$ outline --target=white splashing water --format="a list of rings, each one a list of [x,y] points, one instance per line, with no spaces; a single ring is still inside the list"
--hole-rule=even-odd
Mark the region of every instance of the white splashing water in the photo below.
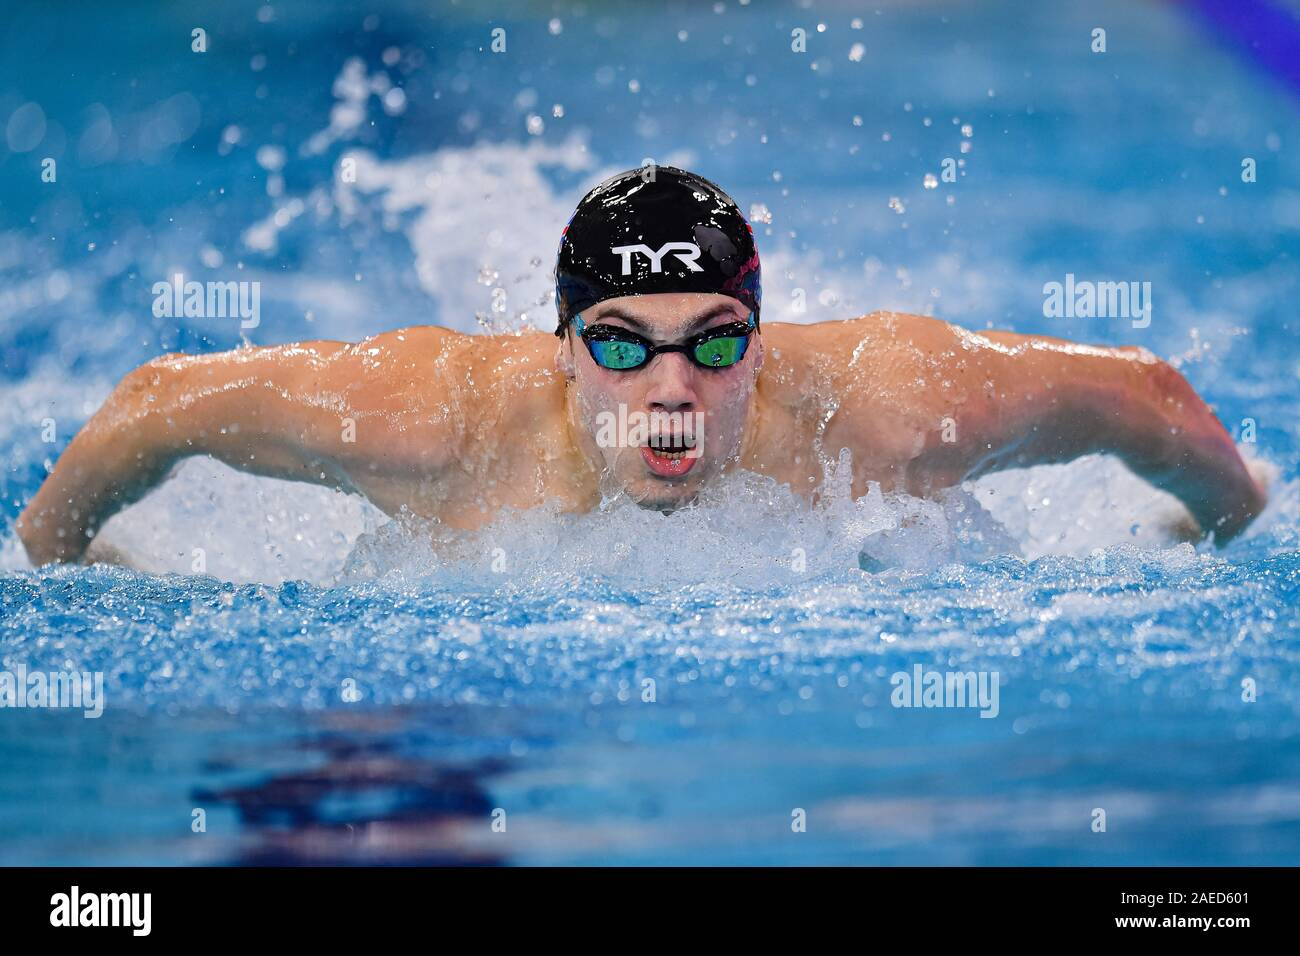
[[[410,515],[390,519],[364,500],[319,488],[241,474],[208,458],[183,462],[168,482],[106,523],[92,546],[91,556],[155,573],[206,573],[225,580],[274,584],[296,579],[324,585],[384,578],[398,581],[436,577],[442,584],[492,588],[508,578],[514,586],[543,585],[592,576],[610,581],[664,586],[710,580],[755,587],[894,568],[927,569],[1009,554],[1029,560],[1050,554],[1083,557],[1118,544],[1165,549],[1179,540],[1173,530],[1184,517],[1180,504],[1105,459],[998,474],[929,500],[873,490],[855,501],[834,474],[821,501],[812,506],[773,479],[739,472],[711,486],[695,505],[666,516],[617,499],[592,514],[562,514],[554,507],[505,512],[488,526],[468,534]],[[1293,482],[1282,489],[1250,535],[1294,524],[1300,500]],[[0,549],[0,569],[15,570],[28,565],[12,534]]]

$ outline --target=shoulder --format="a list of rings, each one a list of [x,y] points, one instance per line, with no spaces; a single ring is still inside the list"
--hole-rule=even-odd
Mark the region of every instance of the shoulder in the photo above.
[[[507,369],[520,372],[544,365],[548,337],[538,332],[515,335],[468,334],[436,326],[411,326],[381,333],[348,345],[331,356],[332,363],[346,368],[347,373],[412,392],[435,393],[453,390],[467,384],[476,385],[485,376],[489,379],[504,377]],[[551,356],[555,350],[551,338]]]
[[[797,325],[775,323],[764,330],[766,390],[769,398],[793,407],[804,406],[803,415],[815,414],[824,424],[825,441],[831,454],[844,446],[853,451],[855,462],[868,467],[884,467],[915,459],[958,397],[958,367],[967,362],[969,343],[959,328],[937,319],[902,313],[878,312],[849,320]]]
[[[539,331],[516,334],[465,334],[431,325],[394,330],[358,343],[350,348],[360,365],[373,367],[382,379],[382,388],[422,420],[444,424],[462,432],[481,431],[484,424],[527,428],[563,404],[563,379],[555,370],[556,337]]]
[[[468,348],[471,336],[438,326],[410,326],[380,333],[347,346],[346,352],[349,359],[359,361],[377,372],[396,372],[412,366],[455,360],[456,356]]]
[[[533,398],[547,395],[548,374],[553,379],[554,338],[537,332],[518,335],[471,335],[435,326],[412,326],[384,332],[354,343],[314,342],[278,347],[283,362],[298,354],[303,360],[293,362],[301,371],[288,387],[327,416],[340,415],[355,422],[352,450],[376,468],[387,462],[398,468],[413,464],[430,473],[456,457],[472,442],[523,414],[522,428],[535,407],[523,400],[531,386]]]
[[[514,372],[552,364],[556,341],[553,336],[539,332],[512,334],[468,334],[437,326],[411,326],[382,333],[348,346],[348,352],[357,359],[377,361],[376,368],[390,370],[419,365],[449,373],[472,369],[504,372],[507,365]]]
[[[904,313],[878,312],[847,320],[829,321],[803,325],[775,323],[763,330],[765,353],[764,374],[800,393],[833,389],[837,403],[879,395],[905,395],[921,389],[927,376],[920,374],[945,364],[962,363],[972,345],[963,330],[937,319]]]
[[[936,318],[897,312],[876,312],[851,319],[802,324],[774,323],[763,328],[765,347],[792,362],[820,365],[833,372],[848,373],[860,368],[872,368],[882,363],[893,364],[905,360],[923,360],[929,356],[962,349],[967,345],[964,330]]]

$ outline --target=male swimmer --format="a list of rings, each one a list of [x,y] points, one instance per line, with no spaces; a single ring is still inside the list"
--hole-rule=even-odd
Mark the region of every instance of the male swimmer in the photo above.
[[[760,324],[760,267],[752,230],[733,201],[716,185],[686,171],[660,167],[625,172],[595,187],[580,203],[561,240],[557,266],[558,343],[547,334],[466,335],[435,327],[406,327],[355,344],[321,341],[195,356],[165,355],[129,373],[70,444],[19,519],[18,530],[33,564],[77,560],[107,518],[148,491],[183,457],[206,454],[243,471],[361,493],[391,515],[404,509],[460,529],[486,524],[504,507],[526,508],[557,500],[567,510],[588,510],[621,494],[647,508],[670,510],[689,505],[704,485],[733,467],[763,473],[812,498],[844,448],[851,454],[853,494],[866,494],[869,483],[921,496],[999,469],[1070,460],[1089,453],[1114,453],[1141,477],[1179,497],[1205,533],[1222,542],[1241,532],[1266,501],[1218,419],[1174,369],[1143,349],[1098,347],[1005,332],[969,332],[932,318],[890,313],[809,325]],[[651,423],[641,429],[610,429],[611,417]]]

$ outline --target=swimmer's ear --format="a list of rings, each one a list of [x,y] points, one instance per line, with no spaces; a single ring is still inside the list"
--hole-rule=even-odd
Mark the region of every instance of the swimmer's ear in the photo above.
[[[576,374],[571,337],[566,333],[560,341],[557,349],[555,361],[557,370],[568,380],[573,380]]]

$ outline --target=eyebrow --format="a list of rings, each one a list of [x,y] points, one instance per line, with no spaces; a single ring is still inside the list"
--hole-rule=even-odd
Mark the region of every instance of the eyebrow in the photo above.
[[[683,331],[683,336],[688,336],[701,328],[708,322],[721,315],[728,314],[734,315],[734,309],[726,304],[718,304],[694,317],[685,327]],[[600,316],[596,321],[614,318],[622,320],[632,326],[633,330],[648,335],[655,330],[651,329],[646,323],[615,305]]]

